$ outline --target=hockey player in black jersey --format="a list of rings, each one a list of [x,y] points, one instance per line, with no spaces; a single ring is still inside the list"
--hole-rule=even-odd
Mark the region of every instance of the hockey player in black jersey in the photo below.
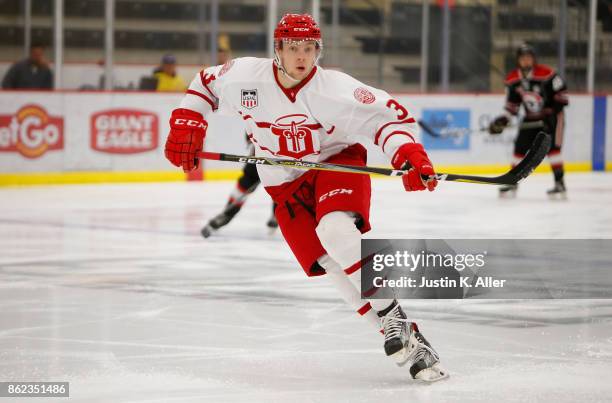
[[[227,203],[223,211],[209,221],[201,230],[201,235],[205,238],[210,237],[215,231],[229,223],[241,209],[248,196],[257,188],[260,182],[256,166],[252,164],[246,164],[233,192],[231,193]],[[274,213],[274,204],[273,206],[272,213],[266,224],[272,233],[278,226]]]
[[[489,126],[489,134],[500,134],[510,122],[510,118],[519,114],[522,105],[524,109],[524,115],[519,126],[519,132],[514,144],[514,157],[513,166],[522,159],[530,148],[538,132],[544,131],[550,134],[553,140],[548,156],[554,176],[555,186],[546,193],[552,198],[566,198],[566,189],[564,181],[564,171],[561,151],[565,123],[564,108],[568,104],[566,83],[549,65],[537,64],[535,50],[529,44],[523,44],[516,50],[517,67],[507,75],[505,82],[507,95],[504,114],[497,117]],[[500,187],[500,197],[515,198],[517,185]]]

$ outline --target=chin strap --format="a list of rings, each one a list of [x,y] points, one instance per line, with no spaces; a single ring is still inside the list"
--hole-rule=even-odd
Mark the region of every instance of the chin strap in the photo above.
[[[275,57],[274,62],[276,65],[279,71],[287,78],[291,81],[296,84],[300,82],[302,80],[298,80],[292,77],[285,69],[282,65],[278,56],[275,51]]]

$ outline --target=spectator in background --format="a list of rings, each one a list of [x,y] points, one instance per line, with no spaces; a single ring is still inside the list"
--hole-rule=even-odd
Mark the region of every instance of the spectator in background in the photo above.
[[[230,39],[227,34],[220,34],[217,41],[217,65],[224,64],[230,60],[231,60],[231,50]]]
[[[176,69],[176,59],[173,55],[167,54],[162,57],[161,64],[154,72],[154,76],[157,80],[156,91],[185,91],[187,87],[186,83],[182,77],[177,74]]]
[[[22,61],[17,62],[10,67],[2,82],[2,89],[53,89],[53,75],[44,56],[45,47],[41,44],[37,43],[33,43],[30,48],[30,56]]]

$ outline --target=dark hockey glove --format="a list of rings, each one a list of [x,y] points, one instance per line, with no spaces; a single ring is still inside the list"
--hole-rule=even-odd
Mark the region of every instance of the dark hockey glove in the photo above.
[[[509,122],[508,116],[502,115],[497,117],[490,124],[488,130],[490,134],[495,135],[501,134],[506,127],[508,126]]]
[[[203,143],[207,128],[207,123],[200,113],[186,109],[180,108],[173,111],[170,120],[170,131],[165,146],[165,156],[173,165],[183,168],[185,173],[197,168],[199,162],[196,153],[202,151]]]

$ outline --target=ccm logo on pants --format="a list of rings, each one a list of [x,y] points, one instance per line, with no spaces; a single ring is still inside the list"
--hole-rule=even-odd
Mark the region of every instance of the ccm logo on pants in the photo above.
[[[321,202],[325,200],[326,198],[342,194],[352,194],[353,190],[351,189],[345,189],[339,188],[341,189],[335,189],[328,192],[320,196],[319,200],[317,201]]]

